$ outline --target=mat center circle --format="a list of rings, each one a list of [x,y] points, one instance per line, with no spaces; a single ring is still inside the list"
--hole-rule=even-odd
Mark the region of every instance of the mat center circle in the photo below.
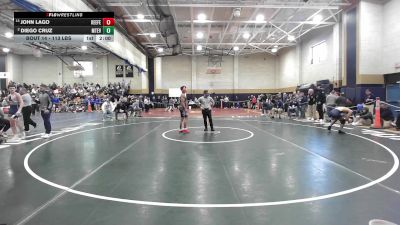
[[[173,129],[163,132],[162,137],[168,140],[177,142],[190,143],[207,143],[211,144],[222,143],[229,143],[241,141],[249,139],[253,137],[254,133],[248,130],[240,128],[230,127],[215,127],[215,131],[203,131],[204,127],[189,127],[190,133],[180,133],[178,129]]]

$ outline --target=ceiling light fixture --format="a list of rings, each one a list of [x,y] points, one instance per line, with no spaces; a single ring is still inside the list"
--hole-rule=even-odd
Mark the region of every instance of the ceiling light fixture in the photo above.
[[[5,37],[10,39],[14,36],[13,33],[10,32],[6,32],[5,35]]]
[[[296,38],[292,35],[288,35],[287,39],[289,40],[287,41],[294,41],[295,39]]]
[[[3,48],[2,51],[6,53],[10,52],[10,49],[8,48]]]
[[[198,20],[202,21],[206,20],[206,15],[204,13],[200,13],[197,17]]]
[[[234,51],[238,51],[239,49],[239,47],[238,46],[234,46],[233,49]]]
[[[264,15],[260,14],[256,16],[256,21],[259,22],[265,21],[264,20]]]
[[[201,51],[202,50],[202,46],[201,45],[197,45],[197,49],[196,47],[197,51]]]
[[[156,34],[155,33],[151,33],[148,35],[152,38],[155,38],[156,36]]]
[[[323,19],[322,15],[318,14],[319,15],[315,15],[313,18],[313,22],[318,23],[322,21]]]
[[[241,13],[241,8],[237,8],[233,9],[233,16],[237,18],[238,17],[240,17]]]
[[[243,38],[248,39],[250,37],[250,33],[247,32],[243,34]]]
[[[196,36],[198,39],[202,39],[204,36],[205,35],[201,32],[197,32]]]
[[[157,49],[157,52],[161,53],[165,50],[164,49],[160,47],[160,48]]]
[[[271,51],[273,53],[275,53],[279,50],[277,48],[273,48]]]
[[[81,48],[84,52],[85,51],[89,48],[85,45],[82,45]]]
[[[146,17],[142,14],[137,14],[137,18],[141,20],[145,18]]]

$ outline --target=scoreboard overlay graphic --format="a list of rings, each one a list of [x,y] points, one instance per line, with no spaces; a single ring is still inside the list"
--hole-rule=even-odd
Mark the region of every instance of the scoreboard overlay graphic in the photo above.
[[[114,27],[115,21],[113,12],[14,12],[14,34],[16,42],[110,42],[114,41]]]

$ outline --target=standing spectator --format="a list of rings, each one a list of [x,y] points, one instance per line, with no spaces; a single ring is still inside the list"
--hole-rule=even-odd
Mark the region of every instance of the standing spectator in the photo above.
[[[317,119],[316,114],[316,97],[313,89],[309,89],[308,92],[308,107],[307,111],[308,115],[308,120],[315,120]]]
[[[316,97],[316,101],[317,105],[316,108],[319,115],[319,120],[322,124],[324,120],[324,116],[323,107],[326,101],[326,96],[324,90],[323,90],[319,88]]]
[[[257,101],[256,97],[254,96],[253,95],[251,100],[252,108],[252,109],[256,109]]]
[[[37,127],[37,123],[35,122],[31,119],[32,109],[32,99],[30,95],[25,88],[21,88],[20,92],[24,105],[24,106],[22,109],[23,118],[24,124],[24,130],[25,132],[29,132],[30,131],[29,127],[30,129],[29,125],[31,125],[35,128]]]
[[[223,105],[224,103],[224,109],[230,108],[229,107],[229,100],[228,96],[225,96],[223,101],[224,101]]]
[[[300,113],[299,114],[299,118],[301,119],[305,119],[306,117],[307,101],[307,97],[303,92],[299,92],[298,97],[298,105]]]
[[[265,99],[262,106],[262,116],[270,116],[272,108],[272,106],[269,99]]]
[[[367,107],[368,108],[370,112],[374,114],[375,97],[373,93],[369,90],[371,89],[367,89],[365,90],[364,103],[365,107]]]
[[[149,112],[150,106],[151,102],[150,104],[150,99],[148,97],[144,97],[145,112]]]
[[[32,115],[35,116],[39,109],[38,108],[38,104],[39,102],[37,92],[36,90],[34,93],[32,88],[31,94],[31,98],[32,100],[31,105],[32,109],[31,112],[32,110]]]
[[[330,112],[330,111],[336,107],[336,103],[339,96],[337,94],[335,90],[332,90],[328,96],[326,98],[326,112],[328,116]],[[326,117],[329,118],[329,116]]]
[[[42,118],[43,118],[45,130],[45,134],[42,137],[46,139],[50,137],[51,129],[51,125],[50,120],[52,105],[52,101],[47,91],[47,86],[42,84],[40,87],[40,91],[39,98],[40,103],[39,110],[40,108]]]

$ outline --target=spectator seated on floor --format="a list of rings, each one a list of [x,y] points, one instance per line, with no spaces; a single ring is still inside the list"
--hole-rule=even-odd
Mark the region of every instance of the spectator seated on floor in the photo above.
[[[55,112],[60,112],[60,98],[59,98],[55,96],[53,98],[52,96],[53,110]]]
[[[197,107],[196,106],[195,100],[194,102],[191,98],[188,103],[188,106],[191,108]]]
[[[112,120],[112,116],[113,108],[112,104],[109,99],[106,99],[102,105],[101,107],[103,114],[103,121],[108,120],[106,119]]]
[[[151,102],[149,98],[145,97],[144,96],[144,101],[143,102],[145,106],[145,112],[149,112],[151,106]]]
[[[135,99],[133,103],[130,107],[131,115],[134,117],[142,117],[142,114],[141,116],[143,109],[143,107],[142,109],[140,103],[139,99]]]
[[[400,130],[400,110],[396,110],[397,114],[396,123],[395,121],[395,126],[397,130]]]
[[[366,108],[362,108],[359,112],[358,111],[355,117],[355,122],[354,120],[353,125],[358,126],[371,126],[373,123],[373,116],[371,112],[370,113],[369,108],[365,107]]]
[[[125,98],[121,98],[119,102],[117,104],[114,110],[115,114],[115,119],[118,120],[118,114],[122,113],[125,114],[125,119],[128,119],[128,111],[129,107],[127,102],[127,98],[123,97]]]
[[[166,111],[170,112],[173,111],[174,111],[174,107],[175,101],[173,98],[170,98],[168,101]]]
[[[291,99],[288,103],[288,107],[287,111],[289,119],[290,118],[294,117],[292,116],[298,117],[298,108],[299,104],[295,99]]]
[[[394,122],[394,117],[393,113],[389,107],[390,106],[385,103],[381,103],[380,108],[381,120],[383,129],[384,128],[390,128],[394,125],[391,124]]]
[[[265,99],[262,105],[262,116],[270,116],[271,114],[272,106],[269,100],[267,99]]]
[[[6,135],[7,130],[9,130],[10,126],[10,121],[7,119],[6,118],[2,107],[0,107],[0,137],[7,137],[7,133]]]
[[[283,111],[283,102],[279,99],[275,99],[271,101],[272,105],[273,105],[272,112],[272,117],[270,118],[275,118],[277,115],[279,119],[281,119],[281,115]]]

